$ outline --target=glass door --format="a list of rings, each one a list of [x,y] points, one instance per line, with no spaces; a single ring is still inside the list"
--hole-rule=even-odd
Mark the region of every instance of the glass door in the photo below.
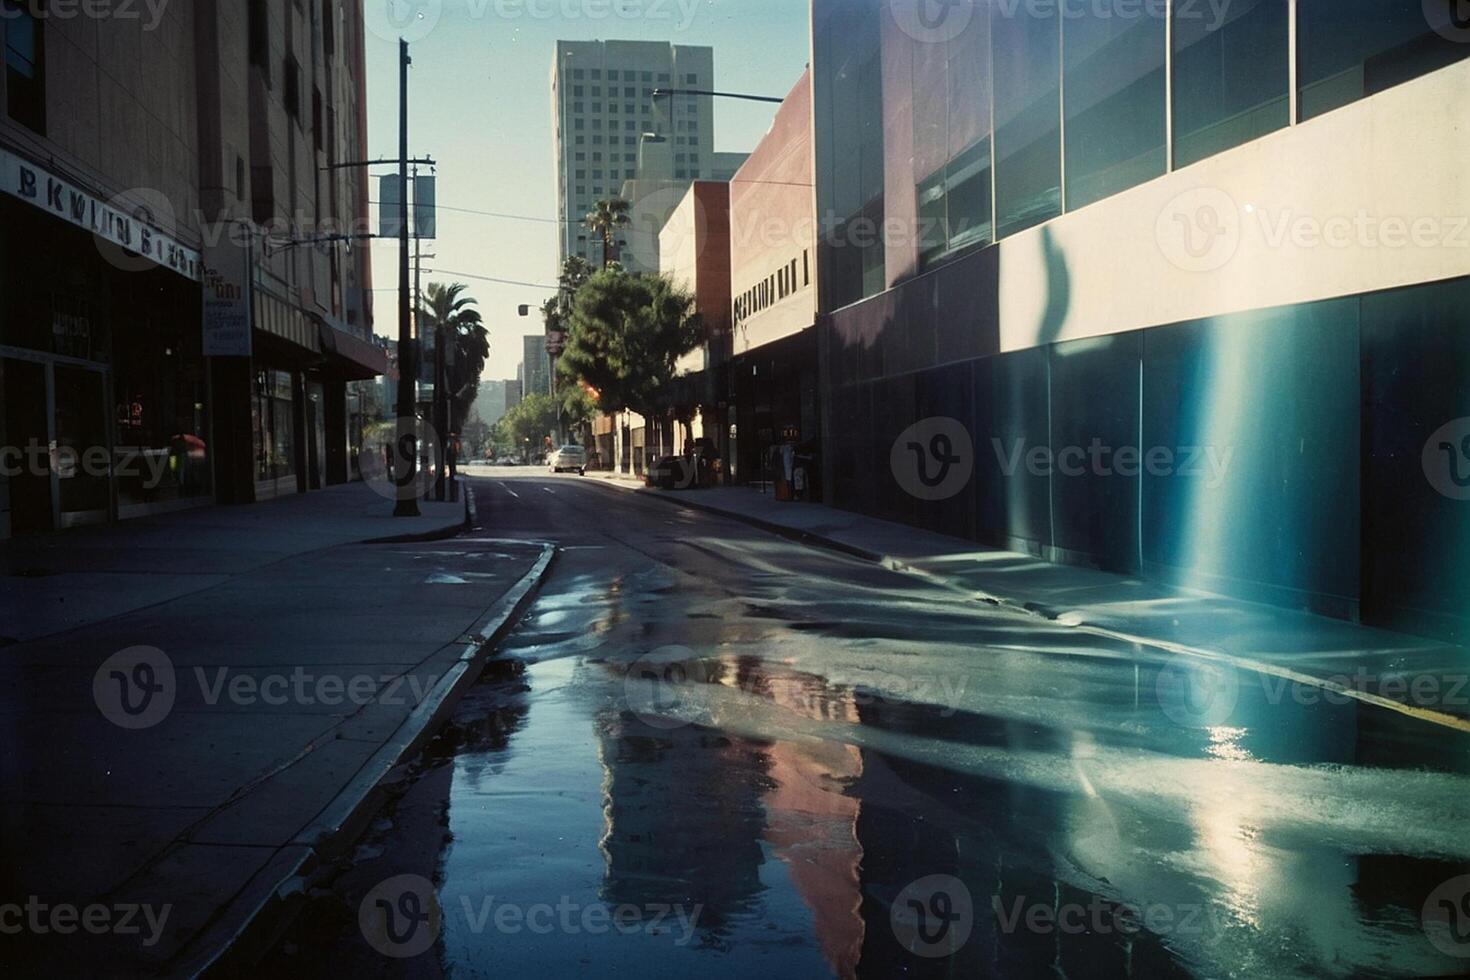
[[[57,364],[52,367],[55,422],[55,437],[52,446],[52,470],[59,525],[63,527],[108,521],[111,508],[111,452],[106,409],[108,403],[105,371],[91,368]]]
[[[0,363],[0,422],[3,426],[3,457],[0,462],[9,499],[10,521],[9,533],[16,536],[46,532],[54,529],[48,412],[47,368],[44,362],[4,357]]]

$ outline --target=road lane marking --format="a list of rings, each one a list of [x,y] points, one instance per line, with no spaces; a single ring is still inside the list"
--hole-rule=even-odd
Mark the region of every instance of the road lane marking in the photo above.
[[[515,492],[508,487],[503,481],[499,485],[508,493],[513,497],[520,500],[520,495]]]
[[[555,495],[555,491],[551,490],[552,489],[545,487],[540,488],[545,492],[551,495]]]

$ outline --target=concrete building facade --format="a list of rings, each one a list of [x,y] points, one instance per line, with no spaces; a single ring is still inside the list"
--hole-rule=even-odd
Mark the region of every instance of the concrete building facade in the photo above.
[[[387,358],[371,342],[370,284],[365,251],[299,244],[326,231],[345,230],[367,213],[366,186],[356,171],[324,172],[325,164],[360,156],[365,144],[361,0],[328,0],[303,6],[201,1],[150,8],[114,6],[105,17],[37,17],[33,6],[6,1],[0,31],[5,65],[0,84],[0,438],[8,459],[0,471],[0,537],[136,516],[212,501],[246,501],[352,478],[357,431],[346,385],[381,373]]]

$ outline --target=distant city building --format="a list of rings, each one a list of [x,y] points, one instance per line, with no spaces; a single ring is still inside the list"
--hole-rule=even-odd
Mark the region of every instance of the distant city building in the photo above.
[[[714,49],[643,41],[558,41],[551,80],[556,154],[558,213],[562,225],[560,261],[577,254],[598,265],[603,264],[603,243],[582,222],[598,201],[620,195],[625,183],[639,177],[644,134],[657,134],[666,146],[667,179],[684,182],[668,207],[671,211],[692,179],[712,177],[719,165],[714,150],[713,99],[709,96],[671,95],[654,99],[655,89],[711,89],[714,81]]]
[[[522,393],[523,397],[534,393],[551,394],[549,356],[547,352],[545,335],[538,334],[523,337],[523,359],[520,375],[523,384]]]
[[[751,154],[743,152],[716,152],[714,156],[714,161],[707,178],[719,181],[730,181],[749,158]]]
[[[523,388],[521,380],[508,380],[504,382],[505,388],[506,408],[507,412],[519,405],[523,399],[522,394]]]
[[[509,387],[517,385],[515,381],[491,380],[481,382],[480,391],[472,411],[487,425],[494,426],[505,416],[511,406],[508,401]]]

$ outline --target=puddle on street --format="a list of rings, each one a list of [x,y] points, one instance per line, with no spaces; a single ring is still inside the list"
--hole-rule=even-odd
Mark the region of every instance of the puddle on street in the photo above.
[[[350,948],[355,904],[377,882],[403,871],[410,823],[430,829],[411,869],[431,882],[441,916],[434,953],[397,964],[395,975],[773,976],[1315,976],[1448,974],[1460,965],[1427,942],[1420,916],[1426,898],[1440,883],[1465,873],[1467,846],[1465,801],[1465,740],[1356,703],[1283,704],[1249,680],[1231,679],[1226,714],[1196,691],[1175,696],[1174,662],[1034,629],[1035,651],[1004,621],[977,626],[963,684],[944,685],[932,645],[831,636],[832,609],[733,612],[714,599],[670,601],[662,573],[546,594],[425,754],[402,802],[363,843],[325,921]]]

